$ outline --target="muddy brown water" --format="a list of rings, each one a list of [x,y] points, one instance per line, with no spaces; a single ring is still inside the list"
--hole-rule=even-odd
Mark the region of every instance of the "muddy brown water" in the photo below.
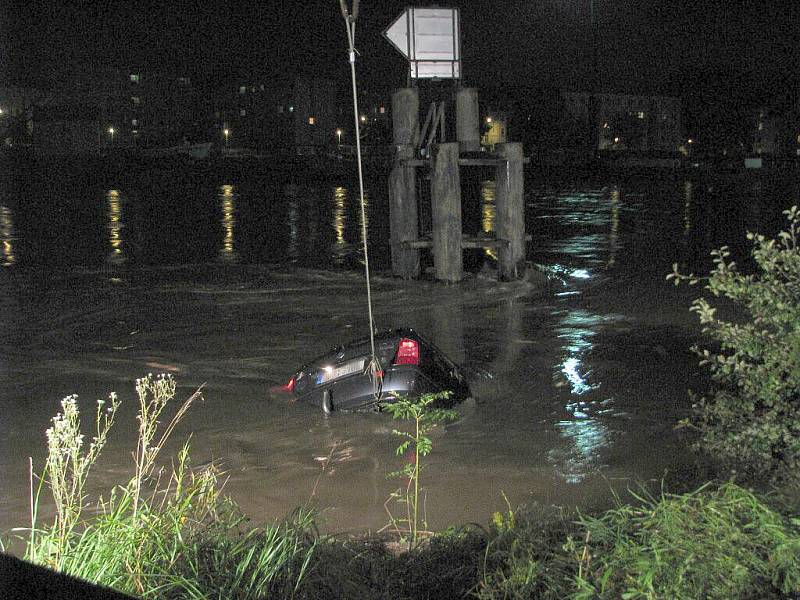
[[[327,182],[281,184],[260,192],[253,183],[211,181],[200,186],[199,207],[214,218],[190,232],[179,226],[182,211],[155,214],[143,204],[147,186],[135,181],[119,188],[100,183],[89,189],[83,224],[67,209],[76,207],[63,197],[60,210],[39,206],[47,225],[31,222],[35,209],[18,203],[26,188],[0,201],[0,234],[5,264],[0,277],[0,405],[0,531],[7,539],[11,528],[28,525],[28,456],[41,471],[45,449],[44,432],[64,395],[78,393],[85,415],[92,412],[96,400],[116,390],[124,404],[108,445],[88,484],[92,494],[130,477],[134,436],[134,380],[148,372],[174,374],[182,398],[202,384],[204,401],[193,407],[167,449],[174,452],[190,433],[194,464],[216,463],[227,473],[226,491],[255,521],[278,519],[309,500],[320,509],[323,530],[377,530],[388,523],[385,502],[399,482],[385,476],[400,466],[389,416],[370,414],[322,414],[318,408],[290,402],[279,389],[300,363],[349,338],[366,335],[366,298],[358,267],[357,201],[348,187]],[[526,188],[531,278],[517,282],[496,282],[491,271],[491,256],[472,255],[468,277],[459,285],[397,281],[385,275],[387,253],[377,249],[374,306],[379,327],[414,326],[464,367],[475,398],[459,406],[459,419],[436,432],[424,477],[427,519],[431,529],[467,522],[486,523],[493,511],[523,503],[600,506],[611,502],[611,492],[694,469],[695,460],[673,425],[688,412],[687,388],[705,386],[705,377],[688,348],[698,338],[697,324],[687,308],[697,289],[675,288],[663,279],[673,261],[703,268],[707,251],[749,228],[775,231],[796,187],[792,182],[776,188],[761,180],[724,180],[725,190],[739,191],[739,203],[723,201],[718,182],[676,178],[609,179],[600,181],[531,180]],[[492,231],[492,184],[479,182],[480,203],[465,211],[469,227]],[[385,217],[384,186],[369,187],[371,221]],[[71,229],[71,236],[60,229],[55,242],[40,238],[55,227]],[[169,229],[169,219],[178,240],[160,244]],[[185,247],[202,236],[194,255]],[[269,259],[257,260],[269,241]],[[261,229],[251,219],[266,219]]]

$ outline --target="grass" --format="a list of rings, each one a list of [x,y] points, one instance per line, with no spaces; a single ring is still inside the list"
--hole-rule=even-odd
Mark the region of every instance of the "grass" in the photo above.
[[[682,494],[637,495],[634,501],[591,515],[538,506],[522,507],[495,514],[487,527],[471,526],[438,533],[401,552],[388,538],[319,536],[314,511],[302,507],[283,521],[254,527],[223,492],[221,474],[213,467],[192,470],[188,441],[166,467],[159,453],[201,390],[182,403],[163,429],[158,421],[170,412],[176,386],[170,377],[146,378],[138,381],[140,433],[130,479],[109,490],[105,498],[88,498],[85,484],[114,424],[118,401],[98,402],[91,443],[84,445],[77,399],[66,398],[48,433],[49,457],[38,483],[31,467],[31,524],[26,542],[26,559],[143,598],[330,598],[377,599],[432,598],[520,599],[797,598],[800,593],[800,522],[797,497],[768,498],[731,483],[706,485]],[[39,498],[48,489],[57,503],[52,522],[44,524],[38,513]],[[87,517],[83,508],[94,503],[97,510]]]
[[[639,496],[636,504],[623,504],[594,516],[578,515],[572,520],[557,515],[527,517],[522,524],[516,516],[512,526],[496,528],[488,550],[486,575],[478,591],[479,598],[602,598],[626,600],[668,598],[791,598],[800,593],[800,520],[781,515],[753,492],[731,483],[718,486],[708,484],[693,492],[682,494],[662,494],[658,497]]]
[[[137,381],[139,433],[131,479],[112,488],[106,498],[94,499],[97,515],[84,519],[83,508],[91,502],[84,491],[86,481],[107,439],[120,402],[112,394],[109,405],[99,400],[94,425],[95,433],[90,444],[85,447],[76,396],[67,397],[47,434],[49,451],[45,468],[36,487],[31,469],[31,525],[26,545],[25,559],[74,576],[146,598],[231,598],[292,597],[317,545],[312,512],[300,510],[290,521],[258,527],[245,526],[246,520],[232,501],[224,496],[219,472],[212,466],[197,470],[191,469],[188,441],[168,468],[159,465],[159,453],[191,405],[201,397],[200,389],[183,402],[163,427],[160,421],[174,398],[177,386],[170,376],[148,376]],[[52,524],[38,524],[39,503],[44,487],[51,491],[56,508]]]
[[[695,492],[681,495],[664,494],[658,499],[642,499],[641,506],[621,506],[598,517],[581,519],[581,527],[586,533],[585,551],[579,561],[581,568],[576,582],[580,591],[578,598],[710,598],[762,598],[787,596],[800,591],[800,519],[787,520],[745,489],[730,482],[715,489],[708,485]]]

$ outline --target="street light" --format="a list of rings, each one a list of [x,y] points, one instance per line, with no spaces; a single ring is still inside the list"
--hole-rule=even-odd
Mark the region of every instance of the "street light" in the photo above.
[[[336,128],[336,133],[338,141],[338,145],[341,145],[341,141],[342,131],[340,128]]]
[[[111,127],[109,127],[108,132],[110,135],[110,141],[113,146],[114,141],[114,138],[115,130],[113,126]]]
[[[230,130],[227,128],[226,128],[223,130],[223,134],[225,139],[225,145],[227,148],[229,141]]]

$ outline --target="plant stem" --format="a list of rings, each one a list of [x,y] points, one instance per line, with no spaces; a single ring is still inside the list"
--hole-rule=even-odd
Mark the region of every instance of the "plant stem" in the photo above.
[[[416,415],[416,431],[414,449],[414,495],[413,518],[413,532],[412,536],[413,544],[416,545],[418,532],[418,508],[419,486],[419,451],[420,429],[420,420],[422,416],[421,412]]]

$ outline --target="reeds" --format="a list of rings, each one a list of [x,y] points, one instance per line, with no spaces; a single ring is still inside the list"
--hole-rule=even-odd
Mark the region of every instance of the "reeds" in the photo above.
[[[87,580],[145,597],[205,598],[210,597],[262,598],[279,589],[281,597],[291,597],[311,558],[316,542],[312,513],[300,512],[290,521],[261,528],[241,528],[245,520],[233,503],[223,495],[220,474],[214,465],[199,470],[191,469],[188,441],[168,468],[158,466],[159,453],[190,406],[202,396],[199,389],[183,402],[164,428],[158,421],[175,395],[176,386],[171,376],[148,376],[137,381],[139,435],[134,456],[134,473],[130,480],[111,489],[106,497],[95,500],[96,514],[85,518],[82,511],[88,503],[85,482],[107,439],[120,403],[113,393],[107,404],[99,400],[95,423],[96,433],[88,448],[84,448],[77,397],[66,397],[48,432],[48,456],[44,471],[34,492],[34,475],[31,467],[31,525],[26,548],[26,559]],[[43,485],[50,489],[55,503],[55,516],[50,526],[36,524]]]

